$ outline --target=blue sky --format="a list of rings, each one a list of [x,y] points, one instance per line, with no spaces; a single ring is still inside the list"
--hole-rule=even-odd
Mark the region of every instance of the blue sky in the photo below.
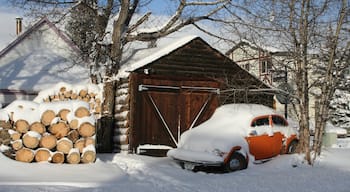
[[[11,41],[16,37],[15,30],[15,18],[20,16],[23,17],[24,13],[24,11],[19,9],[15,9],[15,8],[9,5],[8,0],[0,0],[0,50],[2,49]],[[154,0],[149,4],[144,7],[148,10],[151,9],[154,14],[164,14],[169,13],[169,1],[159,0]],[[24,23],[26,26],[26,21],[24,18]]]

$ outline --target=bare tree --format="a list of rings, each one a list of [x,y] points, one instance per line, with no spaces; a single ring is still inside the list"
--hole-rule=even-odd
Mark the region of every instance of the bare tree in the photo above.
[[[346,39],[343,39],[342,33],[342,29],[346,21],[346,17],[349,17],[350,13],[347,0],[342,0],[340,7],[338,9],[336,24],[329,26],[328,32],[326,32],[325,39],[326,45],[324,48],[325,53],[321,55],[325,59],[326,68],[320,89],[321,89],[320,97],[318,102],[319,104],[315,119],[315,138],[313,143],[313,147],[314,155],[313,160],[320,154],[321,150],[322,140],[322,136],[325,130],[326,122],[329,118],[329,107],[330,101],[341,78],[343,73],[344,69],[349,67],[349,61],[346,52],[342,52],[349,49],[350,40],[348,38],[349,32],[345,34]],[[343,50],[341,46],[341,40],[347,42],[343,48]]]
[[[347,0],[339,1],[326,0],[324,1],[300,0],[291,0],[287,1],[283,0],[261,1],[258,2],[247,0],[246,1],[232,2],[227,8],[231,14],[225,19],[221,20],[226,26],[230,26],[229,30],[240,31],[241,37],[257,44],[273,45],[277,48],[284,50],[289,53],[288,60],[290,61],[285,67],[289,70],[296,87],[296,92],[294,96],[299,99],[295,103],[297,116],[299,121],[299,134],[300,138],[299,147],[299,152],[304,153],[307,161],[312,165],[314,158],[311,157],[312,151],[319,153],[321,144],[321,138],[328,115],[328,102],[333,94],[336,83],[340,76],[335,74],[335,69],[340,71],[340,67],[336,67],[336,62],[340,55],[337,55],[339,49],[345,45],[339,43],[339,37],[348,37],[344,40],[349,41],[348,36],[339,33],[342,26],[346,24],[349,13],[349,6]],[[310,100],[311,90],[315,88],[322,90],[319,104],[316,109],[316,134],[313,147],[310,147]],[[310,74],[313,69],[322,67],[320,65],[325,69],[324,78],[319,78],[316,84]],[[327,52],[322,52],[325,48],[327,48]],[[327,28],[331,29],[326,33]],[[321,63],[320,57],[323,58]]]
[[[96,31],[95,42],[93,48],[95,52],[93,55],[93,61],[95,62],[96,74],[101,71],[99,67],[102,66],[100,58],[108,54],[108,58],[104,65],[105,68],[102,80],[104,84],[104,97],[103,112],[106,117],[113,117],[115,89],[115,83],[114,78],[117,74],[123,56],[123,52],[126,44],[135,41],[152,41],[170,34],[177,31],[185,26],[190,25],[202,20],[212,20],[231,0],[199,0],[191,1],[183,0],[171,1],[176,7],[169,20],[156,30],[149,32],[144,32],[136,33],[136,30],[147,21],[151,14],[148,10],[142,11],[143,6],[152,0],[98,0],[92,1],[86,0],[82,1],[72,0],[13,0],[12,3],[16,6],[20,6],[27,9],[29,12],[37,14],[46,14],[52,16],[58,15],[68,9],[73,5],[80,2],[94,10],[96,20],[95,23]],[[112,43],[106,45],[102,43],[105,36],[106,28],[109,21],[113,17]],[[135,20],[136,15],[143,15]]]

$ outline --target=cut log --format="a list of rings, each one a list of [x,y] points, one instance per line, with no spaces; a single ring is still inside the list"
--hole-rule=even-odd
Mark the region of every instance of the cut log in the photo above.
[[[61,139],[57,142],[57,146],[56,147],[57,151],[61,152],[65,154],[68,154],[71,149],[73,148],[73,144],[72,141],[67,138],[63,138]]]
[[[55,137],[59,139],[64,137],[67,136],[67,135],[70,130],[69,126],[64,122],[59,122],[59,123],[51,125],[49,128],[49,130],[51,134],[55,135]]]
[[[62,87],[58,90],[62,93],[66,92],[67,88],[63,86],[64,87]]]
[[[79,118],[86,117],[90,116],[90,111],[85,107],[80,107],[76,109],[75,112],[75,116]]]
[[[0,120],[0,127],[4,128],[5,129],[11,129],[12,127],[11,122],[10,121],[6,121]]]
[[[76,130],[72,130],[68,133],[67,138],[69,139],[74,143],[75,142],[79,139],[79,135],[80,136],[78,131]]]
[[[52,121],[56,116],[55,112],[51,110],[47,110],[42,114],[41,119],[42,124],[46,126],[50,125]]]
[[[81,138],[77,140],[74,144],[74,148],[78,148],[80,153],[82,153],[84,148],[85,148],[85,142],[86,142],[84,138]]]
[[[54,152],[52,156],[51,161],[53,163],[61,164],[64,163],[65,158],[63,153],[61,152]]]
[[[2,141],[7,140],[11,141],[11,136],[9,132],[9,130],[3,129],[0,127],[0,139],[2,139]]]
[[[15,123],[16,130],[20,133],[27,133],[29,129],[29,124],[26,120],[20,119],[21,120],[17,120]]]
[[[28,163],[33,161],[34,157],[34,153],[31,149],[25,148],[23,148],[21,149],[16,152],[16,157],[14,158],[18,161],[24,162],[28,162]]]
[[[75,148],[72,148],[68,154],[67,157],[67,162],[70,164],[79,164],[80,162],[80,156],[79,149]]]
[[[63,109],[59,111],[58,116],[62,119],[60,120],[67,121],[67,114],[71,111],[67,109]]]
[[[102,110],[101,105],[96,105],[95,109],[95,113],[101,113]]]
[[[40,148],[36,150],[35,157],[35,161],[38,162],[47,162],[51,161],[51,153],[48,149],[44,148]]]
[[[87,146],[87,147],[83,149],[83,152],[81,158],[81,162],[84,163],[91,163],[95,162],[96,158],[96,154],[95,147],[92,145],[91,145]]]
[[[42,123],[38,122],[35,122],[31,124],[29,128],[29,130],[39,132],[37,133],[44,134],[42,133],[46,132],[46,128],[45,127]]]
[[[83,89],[81,91],[80,89],[79,96],[82,97],[86,97],[86,96],[88,93],[88,91]]]
[[[90,100],[90,98],[89,97],[85,97],[81,99],[84,101],[87,102],[91,101]]]
[[[90,122],[85,122],[83,123],[82,123],[78,129],[79,133],[82,137],[90,137],[94,135],[96,130],[95,126],[89,123]]]
[[[70,121],[69,126],[71,129],[77,129],[78,127],[79,121],[76,119],[74,119]]]
[[[101,100],[102,99],[96,98],[95,101],[96,104],[101,104],[102,103]]]
[[[85,146],[87,146],[91,145],[96,146],[96,143],[95,138],[91,137],[87,137],[89,138],[85,138]]]
[[[25,134],[24,134],[22,139],[23,141],[24,146],[31,149],[34,149],[38,147],[40,139],[41,139],[41,135],[38,133],[34,131],[30,131]]]
[[[22,140],[16,140],[11,142],[12,144],[12,148],[16,151],[17,151],[23,148],[23,144]]]
[[[68,91],[66,91],[64,92],[64,96],[68,99],[70,99],[72,94],[72,90]]]
[[[13,141],[21,139],[22,134],[18,132],[13,130],[9,130],[9,133],[11,137],[12,142]]]
[[[45,135],[44,133],[41,139],[39,144],[40,146],[40,147],[49,149],[50,150],[54,148],[55,147],[56,147],[57,142],[57,138],[53,135],[46,133]]]
[[[71,95],[71,99],[74,100],[75,100],[79,97],[78,96],[76,93],[72,93]]]
[[[59,95],[59,100],[61,101],[65,101],[66,99],[64,95],[62,94]]]

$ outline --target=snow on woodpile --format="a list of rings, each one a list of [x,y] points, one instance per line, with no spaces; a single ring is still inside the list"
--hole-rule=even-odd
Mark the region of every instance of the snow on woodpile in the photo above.
[[[96,155],[95,146],[96,128],[95,123],[99,113],[98,108],[101,107],[102,97],[101,89],[96,85],[72,85],[63,83],[59,83],[51,89],[45,90],[39,93],[38,97],[33,101],[16,100],[6,107],[0,110],[0,149],[4,154],[13,159],[24,162],[40,162],[42,161],[54,163],[68,163],[72,164],[83,163],[91,163],[95,161]]]
[[[51,88],[40,91],[38,95],[34,100],[36,103],[49,102],[62,101],[77,100],[84,101],[88,103],[90,107],[91,113],[94,113],[96,118],[99,118],[99,114],[101,113],[101,105],[103,101],[102,98],[102,85],[90,84],[71,84],[60,82]]]

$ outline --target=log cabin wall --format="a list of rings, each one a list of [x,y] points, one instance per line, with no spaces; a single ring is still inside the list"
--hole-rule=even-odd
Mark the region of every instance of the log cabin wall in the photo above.
[[[114,152],[125,151],[136,152],[137,147],[144,144],[163,145],[174,146],[174,138],[169,137],[168,141],[164,140],[160,140],[156,137],[164,137],[168,134],[166,130],[161,130],[166,133],[157,133],[161,128],[152,131],[152,133],[144,132],[149,128],[143,128],[144,124],[151,126],[154,121],[155,123],[154,127],[160,127],[164,125],[161,120],[169,122],[169,127],[173,127],[177,125],[183,125],[183,123],[174,124],[173,122],[186,121],[176,113],[184,113],[175,107],[172,108],[177,112],[171,110],[173,102],[181,106],[185,100],[195,100],[202,103],[196,105],[197,111],[183,114],[191,122],[211,92],[201,93],[193,91],[189,93],[181,89],[180,92],[173,93],[168,90],[162,90],[160,94],[157,92],[149,92],[147,96],[139,90],[141,84],[151,84],[156,86],[163,85],[175,87],[187,86],[219,88],[223,93],[214,96],[218,102],[210,102],[213,107],[208,107],[198,123],[208,119],[218,105],[229,103],[257,103],[266,105],[272,107],[273,103],[273,96],[258,92],[247,92],[248,89],[268,88],[265,84],[241,68],[231,60],[213,48],[200,38],[196,38],[189,43],[155,61],[133,71],[128,78],[122,79],[117,83],[116,97],[117,101],[115,110]],[[152,108],[152,103],[161,107],[159,108],[164,111],[167,110],[165,117],[159,117]],[[223,90],[232,89],[229,91],[223,91]],[[181,127],[181,134],[184,130]]]
[[[129,142],[130,120],[130,91],[129,86],[131,85],[129,81],[129,78],[124,78],[117,81],[116,90],[116,95],[115,116],[114,114],[115,120],[115,127],[113,135],[113,141],[114,145],[113,150],[115,152],[121,152],[126,151],[126,153],[129,149]]]

